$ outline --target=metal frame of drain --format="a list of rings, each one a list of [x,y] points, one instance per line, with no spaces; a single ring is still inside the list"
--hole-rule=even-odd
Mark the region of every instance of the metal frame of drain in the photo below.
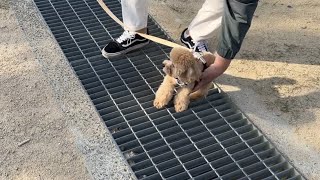
[[[199,100],[191,103],[189,109],[181,113],[175,113],[172,104],[162,110],[155,109],[152,105],[154,94],[163,79],[162,66],[162,61],[167,58],[171,49],[167,47],[153,43],[142,49],[126,55],[111,59],[103,58],[100,51],[102,47],[115,37],[119,36],[123,30],[120,26],[107,16],[95,0],[34,0],[38,9],[61,48],[67,60],[84,87],[98,112],[109,130],[122,153],[138,179],[256,179],[285,179],[295,180],[303,178],[292,166],[264,136],[232,103],[227,96],[217,88],[212,89],[206,99]],[[167,39],[169,38],[150,16],[148,22],[149,31],[153,35]],[[119,1],[115,0],[105,1],[116,16],[121,17],[121,7]]]

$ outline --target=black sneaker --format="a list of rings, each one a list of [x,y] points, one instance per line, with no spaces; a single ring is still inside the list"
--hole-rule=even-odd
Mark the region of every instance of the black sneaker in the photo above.
[[[149,40],[142,37],[134,32],[126,31],[124,31],[122,35],[118,38],[116,40],[112,41],[105,46],[102,50],[102,55],[107,58],[116,56],[122,54],[124,54],[137,49],[141,48],[149,43]]]
[[[180,39],[182,43],[190,49],[194,49],[195,52],[201,52],[208,51],[208,46],[207,41],[203,40],[202,41],[194,42],[194,41],[191,37],[191,36],[186,34],[186,32],[188,29],[186,28],[181,34]]]

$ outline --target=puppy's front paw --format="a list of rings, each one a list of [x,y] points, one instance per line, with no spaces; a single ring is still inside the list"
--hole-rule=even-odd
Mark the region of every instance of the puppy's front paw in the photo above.
[[[174,108],[175,106],[175,111],[177,112],[181,112],[187,110],[188,106],[187,104],[182,103],[179,103],[175,104]]]
[[[198,92],[194,92],[189,95],[190,100],[196,100],[204,97],[204,95],[200,93],[197,91]]]
[[[154,107],[157,107],[155,108],[160,109],[167,105],[168,104],[164,101],[159,99],[155,99],[153,103]]]

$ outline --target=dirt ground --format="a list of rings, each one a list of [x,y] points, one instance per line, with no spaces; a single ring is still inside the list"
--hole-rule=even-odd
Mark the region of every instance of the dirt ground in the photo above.
[[[84,165],[84,161],[77,150],[74,143],[74,139],[67,126],[67,119],[55,100],[54,94],[38,63],[36,62],[30,47],[17,23],[13,11],[9,9],[9,5],[7,0],[0,2],[0,180],[19,179],[27,180],[42,179],[89,179],[87,171]]]
[[[216,80],[220,87],[228,93],[235,102],[249,117],[302,172],[311,180],[320,180],[320,137],[318,129],[320,122],[320,55],[320,2],[316,0],[261,0],[254,17],[252,26],[247,36],[240,52],[225,74]],[[109,161],[110,171],[112,164],[121,164],[116,150],[112,151],[114,156],[106,157],[112,153],[100,154],[105,149],[112,149],[111,145],[107,143],[97,151],[99,161],[87,156],[83,157],[77,146],[75,138],[67,122],[66,113],[56,101],[57,95],[49,84],[50,79],[41,71],[41,67],[36,62],[30,47],[23,36],[23,30],[19,28],[17,21],[13,13],[9,8],[8,0],[1,0],[0,5],[0,179],[90,179],[88,171],[92,172],[100,168],[95,179],[103,179],[109,171],[100,167],[106,167],[105,163]],[[201,6],[202,1],[182,0],[152,0],[150,4],[150,12],[167,32],[177,41],[181,31],[188,25]],[[86,131],[106,139],[108,135],[102,134],[102,129],[100,124]],[[89,124],[89,120],[82,119],[75,123],[85,131]],[[216,37],[210,40],[210,46],[213,51],[216,43]],[[97,142],[86,155],[94,154],[94,147],[101,144]],[[112,174],[124,170],[122,166],[113,170]],[[81,105],[82,101],[72,106],[77,107]],[[79,113],[81,109],[73,109]],[[89,115],[82,117],[89,119]],[[55,73],[54,68],[49,70]],[[57,76],[62,72],[56,72]],[[88,104],[84,108],[89,109]],[[61,79],[69,82],[71,80]],[[78,84],[73,88],[78,88]]]
[[[285,153],[294,164],[311,179],[320,179],[319,167],[320,149],[320,135],[319,131],[320,121],[320,42],[320,2],[316,0],[261,0],[255,14],[252,25],[246,37],[241,50],[225,74],[216,80],[219,86],[230,95],[235,102],[250,118],[277,146],[281,151]],[[181,32],[191,21],[201,6],[201,2],[188,0],[179,1],[155,0],[152,3],[151,13],[162,26],[177,42]],[[213,52],[218,38],[214,36],[210,41],[210,47]]]

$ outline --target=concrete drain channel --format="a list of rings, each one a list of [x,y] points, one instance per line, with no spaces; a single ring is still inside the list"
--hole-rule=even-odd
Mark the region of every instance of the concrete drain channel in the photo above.
[[[282,155],[269,142],[260,131],[249,122],[246,118],[219,89],[213,87],[206,99],[192,102],[189,109],[181,113],[175,113],[172,106],[159,110],[155,109],[152,104],[155,92],[162,80],[162,61],[167,58],[170,48],[153,43],[142,49],[126,55],[111,59],[104,59],[99,50],[113,38],[122,34],[122,28],[113,21],[100,7],[96,0],[34,0],[36,5],[72,67],[113,137],[119,148],[138,179],[195,179],[199,180],[210,179],[280,179],[298,180],[303,178]],[[166,35],[153,19],[148,19],[150,34],[168,39]],[[116,16],[121,17],[121,6],[118,0],[107,0],[106,3]]]

